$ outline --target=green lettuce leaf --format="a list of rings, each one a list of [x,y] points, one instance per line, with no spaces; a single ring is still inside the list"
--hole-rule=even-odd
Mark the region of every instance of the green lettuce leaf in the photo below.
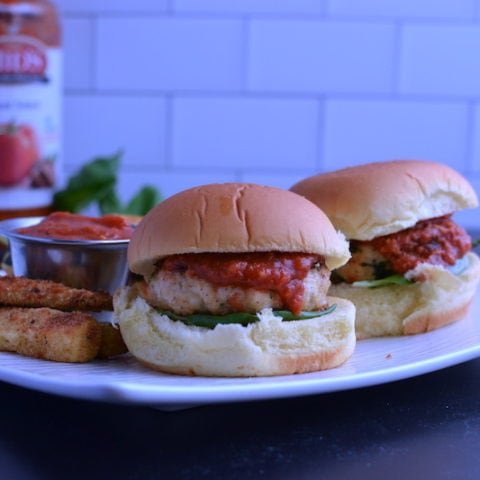
[[[249,324],[257,322],[259,320],[256,314],[247,313],[241,312],[222,315],[196,314],[183,316],[168,311],[158,310],[159,313],[166,315],[173,320],[180,321],[187,325],[202,327],[212,329],[217,325],[222,324],[239,324],[245,326]],[[284,310],[273,310],[274,315],[280,317],[285,321],[304,320],[323,316],[331,313],[337,308],[335,303],[327,309],[319,311],[307,312],[302,312],[298,315],[294,315],[292,312]]]

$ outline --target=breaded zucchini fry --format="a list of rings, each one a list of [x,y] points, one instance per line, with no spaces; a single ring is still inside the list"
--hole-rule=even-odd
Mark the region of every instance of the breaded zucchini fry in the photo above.
[[[19,307],[46,307],[66,311],[91,311],[112,310],[112,298],[110,294],[106,292],[94,292],[83,289],[78,289],[69,287],[62,284],[47,280],[31,279],[23,277],[0,277],[0,305]]]
[[[102,327],[91,315],[79,312],[63,312],[48,308],[6,308],[0,308],[0,350],[14,352],[27,356],[61,362],[85,362],[95,358],[100,348],[102,337]]]
[[[119,355],[127,352],[128,350],[125,344],[121,335],[120,329],[113,326],[111,324],[101,323],[102,333],[102,338],[100,348],[97,354],[97,358],[103,359]]]

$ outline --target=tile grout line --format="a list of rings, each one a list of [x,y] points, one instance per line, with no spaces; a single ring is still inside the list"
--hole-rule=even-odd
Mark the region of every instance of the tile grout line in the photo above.
[[[304,12],[276,12],[233,12],[219,11],[215,12],[203,11],[183,11],[175,10],[173,6],[167,5],[166,9],[162,11],[136,10],[130,11],[115,11],[111,10],[99,11],[65,11],[61,16],[65,18],[84,18],[92,14],[101,16],[105,18],[134,19],[133,20],[157,18],[197,19],[202,20],[209,19],[213,20],[234,19],[241,20],[247,18],[274,21],[297,21],[339,23],[390,24],[398,21],[415,25],[442,26],[469,26],[477,24],[480,13],[480,7],[477,7],[472,17],[458,18],[431,17],[396,15],[386,16],[333,14],[325,12],[314,13]]]
[[[103,88],[96,89],[96,93],[106,96],[145,97],[163,97],[167,95],[180,96],[187,98],[202,98],[241,99],[246,97],[254,99],[277,100],[318,100],[326,97],[330,100],[355,101],[367,101],[371,102],[382,101],[430,103],[444,103],[463,104],[470,101],[476,102],[480,100],[480,94],[459,95],[400,93],[395,96],[388,92],[337,92],[307,91],[303,92],[285,91],[277,91],[253,90],[249,91],[233,90],[185,90],[165,89],[161,90],[143,89],[134,90]],[[65,88],[66,95],[79,96],[91,94],[89,89]]]

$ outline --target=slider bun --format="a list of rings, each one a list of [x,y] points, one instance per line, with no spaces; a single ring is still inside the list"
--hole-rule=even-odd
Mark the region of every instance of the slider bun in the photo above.
[[[338,307],[330,314],[312,319],[283,322],[268,309],[262,311],[260,321],[246,326],[236,324],[218,325],[213,329],[189,326],[179,321],[173,321],[151,308],[145,300],[137,296],[134,288],[126,287],[117,291],[114,300],[115,310],[123,338],[131,353],[142,363],[156,370],[175,374],[234,377],[282,375],[308,372],[337,367],[353,354],[355,343],[354,322],[355,308],[349,301],[329,297],[329,304],[335,303]]]
[[[403,286],[395,285],[372,289],[361,287],[356,287],[346,283],[332,284],[329,294],[348,299],[355,304],[357,311],[355,325],[356,334],[358,339],[381,336],[424,333],[453,322],[465,316],[476,291],[480,276],[480,261],[476,254],[470,252],[467,256],[469,263],[469,268],[459,275],[455,275],[441,267],[428,264],[420,264],[406,276],[423,276],[425,281]]]
[[[392,161],[366,164],[310,177],[294,185],[291,190],[307,198],[317,205],[327,214],[334,226],[345,234],[348,239],[367,240],[399,231],[412,226],[421,220],[442,216],[461,209],[477,207],[478,202],[475,192],[467,180],[456,171],[445,165],[427,161],[409,160]]]
[[[128,251],[129,268],[135,273],[147,276],[152,273],[158,260],[171,254],[213,252],[257,252],[272,251],[314,253],[325,257],[327,268],[332,269],[341,266],[350,258],[348,245],[343,236],[335,231],[331,223],[322,211],[303,197],[282,189],[242,183],[205,185],[187,190],[170,197],[153,208],[142,220],[131,238]]]

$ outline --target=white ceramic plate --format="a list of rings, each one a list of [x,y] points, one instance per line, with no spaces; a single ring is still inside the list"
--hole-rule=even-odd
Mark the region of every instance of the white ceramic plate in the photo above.
[[[331,392],[385,383],[430,372],[460,363],[480,356],[480,299],[477,298],[468,317],[461,321],[430,333],[407,337],[375,339],[359,341],[353,357],[341,367],[327,371],[300,375],[241,379],[221,378],[186,377],[162,374],[144,368],[128,355],[108,361],[98,361],[79,365],[48,362],[6,353],[0,353],[0,380],[35,390],[77,398],[129,404],[143,404],[167,410],[205,404],[279,398]]]

